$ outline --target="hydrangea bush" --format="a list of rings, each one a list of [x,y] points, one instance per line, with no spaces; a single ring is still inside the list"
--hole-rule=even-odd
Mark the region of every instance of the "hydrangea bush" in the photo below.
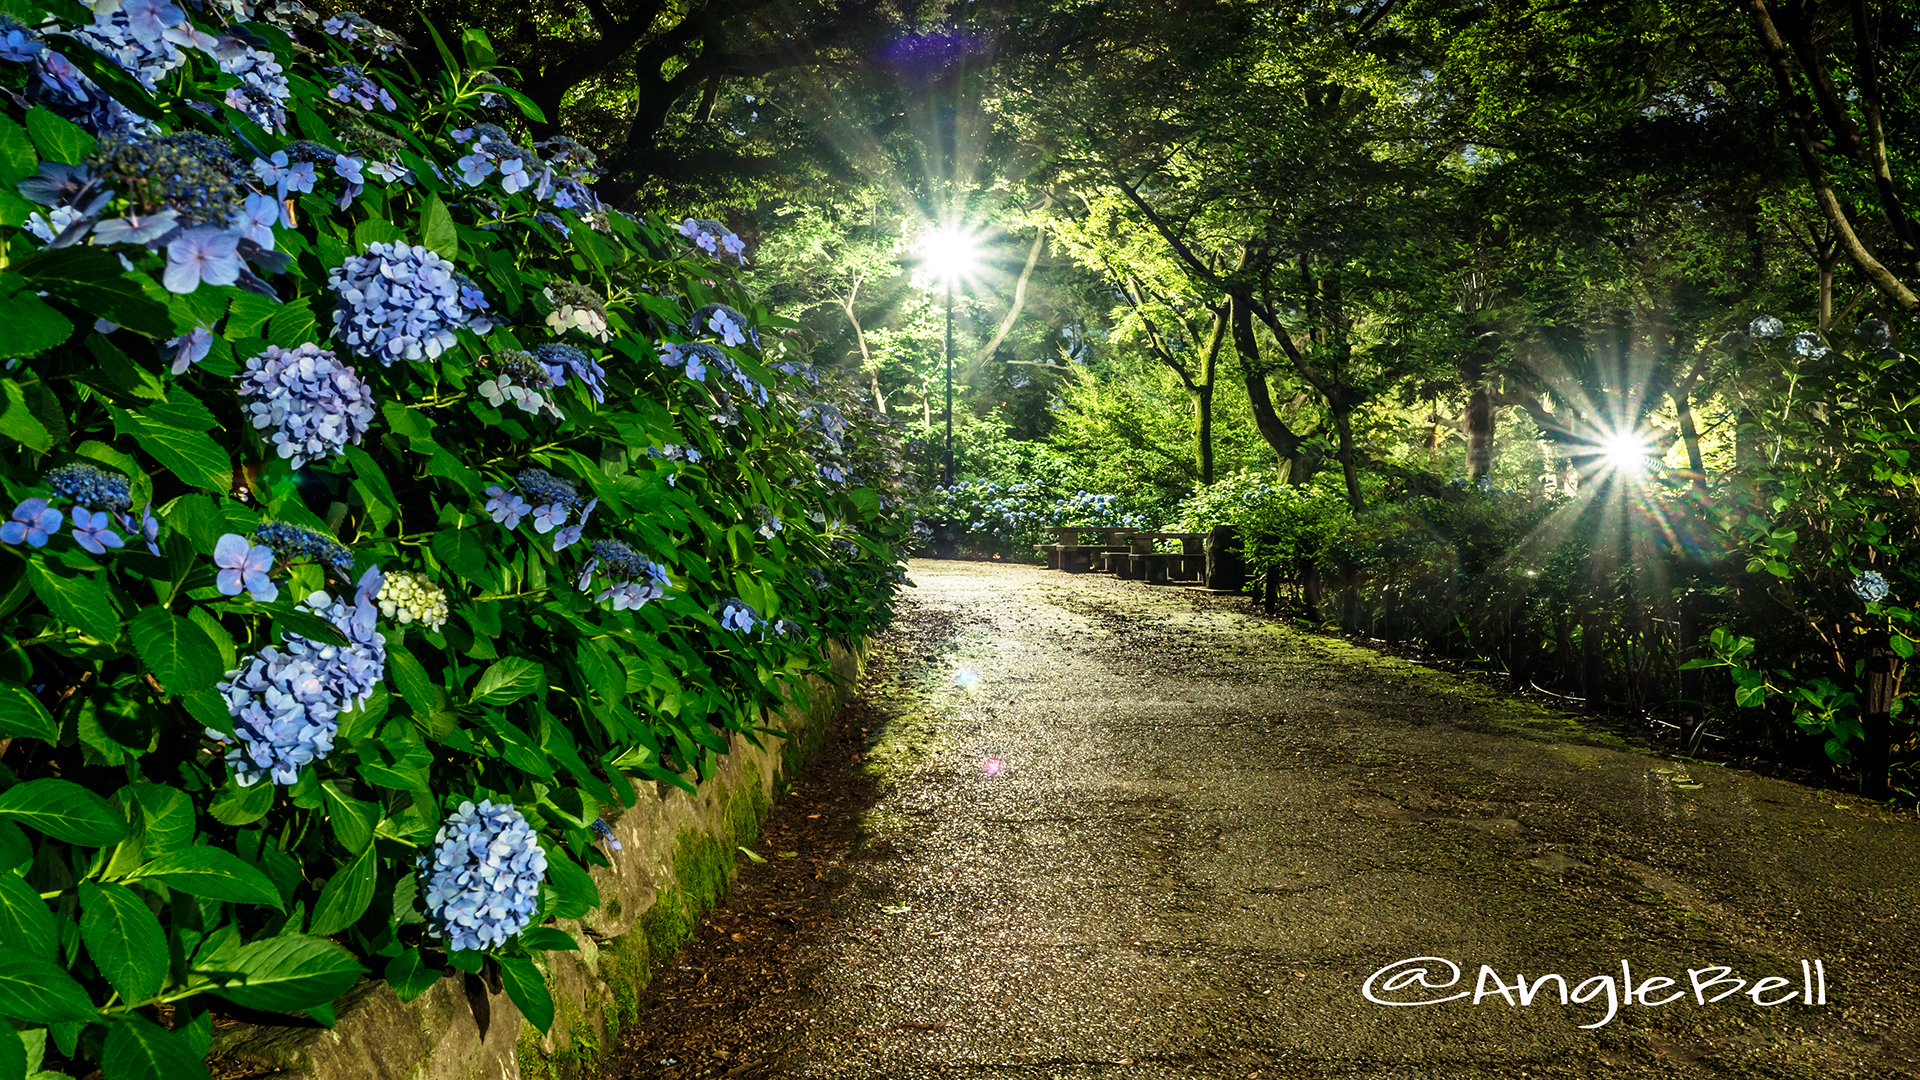
[[[197,1072],[220,1004],[332,1020],[332,1001],[365,973],[410,1000],[451,970],[494,969],[529,1018],[544,1028],[553,1014],[535,958],[576,944],[549,923],[599,903],[587,867],[605,863],[603,817],[669,784],[690,789],[824,658],[827,642],[859,639],[889,617],[905,530],[893,433],[829,380],[787,358],[784,330],[732,277],[750,255],[719,222],[635,219],[597,201],[593,154],[570,139],[526,140],[532,106],[500,76],[484,36],[431,42],[444,67],[428,85],[392,68],[400,40],[355,13],[317,18],[299,4],[48,2],[0,22],[0,325],[0,632],[0,928],[0,1013],[53,1068],[119,1080]]]
[[[1746,573],[1724,592],[1731,616],[1712,633],[1710,655],[1688,666],[1729,669],[1738,706],[1777,710],[1798,733],[1815,741],[1835,764],[1856,764],[1863,747],[1880,760],[1864,771],[1883,771],[1888,749],[1914,737],[1915,721],[1900,687],[1920,634],[1920,571],[1903,556],[1920,544],[1920,440],[1913,435],[1920,399],[1913,396],[1914,362],[1896,347],[1894,327],[1875,317],[1825,335],[1811,329],[1790,334],[1781,318],[1764,314],[1720,345],[1740,357],[1742,375],[1735,390],[1751,424],[1742,434],[1755,449],[1743,466],[1729,506],[1714,519],[1728,547],[1744,557]],[[1862,721],[1878,707],[1892,718],[1884,729],[1870,733]],[[1799,621],[1778,618],[1782,610],[1806,613]],[[1876,675],[1882,700],[1872,701]]]
[[[1053,526],[1080,525],[1090,528],[1149,529],[1146,517],[1123,507],[1115,495],[1080,491],[1067,496],[1048,491],[1043,485],[1027,483],[1004,485],[990,482],[959,480],[950,487],[936,487],[916,501],[915,514],[922,523],[945,522],[966,550],[1025,561],[1036,561],[1035,545],[1051,540],[1042,530]],[[931,524],[923,524],[917,533],[922,545],[932,540]]]

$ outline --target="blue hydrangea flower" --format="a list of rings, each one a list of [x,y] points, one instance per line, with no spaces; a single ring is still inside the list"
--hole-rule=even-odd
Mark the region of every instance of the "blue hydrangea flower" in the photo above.
[[[604,401],[606,371],[602,366],[580,349],[563,343],[535,345],[530,351],[535,360],[545,367],[553,384],[558,387],[570,380],[578,380],[586,386],[596,402]]]
[[[17,63],[32,61],[45,47],[34,31],[5,16],[0,16],[0,59]]]
[[[534,510],[533,519],[536,532],[544,534],[552,531],[567,519],[568,507],[555,503],[539,506]]]
[[[24,500],[14,508],[8,521],[0,527],[0,541],[13,545],[24,543],[34,547],[44,547],[52,533],[57,532],[65,520],[59,510],[49,507],[47,500],[35,497]]]
[[[577,579],[577,588],[584,592],[590,590],[597,570],[604,573],[610,582],[595,598],[596,604],[612,600],[615,610],[636,609],[653,600],[662,598],[672,584],[667,567],[644,558],[624,543],[612,539],[595,542],[589,550],[589,558]]]
[[[151,501],[142,510],[140,519],[136,520],[130,513],[123,516],[123,522],[127,529],[143,540],[152,555],[160,556],[160,550],[158,545],[159,523],[151,511]]]
[[[191,293],[203,283],[218,286],[231,285],[238,281],[241,269],[237,248],[240,237],[222,228],[203,226],[188,230],[168,245],[168,264],[162,278],[166,290],[176,293]]]
[[[620,840],[614,837],[612,828],[607,822],[601,819],[595,819],[591,824],[592,831],[599,842],[605,843],[611,851],[621,850],[623,846]]]
[[[232,737],[210,728],[205,734],[218,742],[234,744],[226,756],[237,783],[244,788],[265,779],[284,786],[297,782],[300,768],[329,754],[341,714],[365,702],[386,674],[386,643],[375,630],[376,608],[373,601],[383,581],[377,566],[362,575],[352,602],[316,591],[302,605],[340,630],[347,642],[342,645],[318,642],[297,635],[287,634],[283,647],[268,646],[252,656],[218,686],[235,724]]]
[[[482,950],[498,946],[522,932],[532,921],[547,868],[546,857],[525,817],[509,804],[462,802],[437,833],[432,850],[419,856],[417,866],[429,932],[446,940],[449,950]]]
[[[763,625],[764,621],[756,610],[738,598],[729,598],[722,603],[719,617],[719,621],[722,628],[742,633],[750,633],[758,626]]]
[[[352,553],[332,537],[308,528],[281,522],[266,522],[255,531],[255,537],[270,546],[280,558],[290,561],[299,557],[310,557],[345,578],[352,571]]]
[[[1786,347],[1788,354],[1798,359],[1818,359],[1828,354],[1830,349],[1822,342],[1819,333],[1808,331],[1794,335],[1787,343]]]
[[[694,241],[700,249],[717,258],[722,252],[737,257],[739,264],[744,265],[744,241],[721,223],[713,220],[687,218],[682,223],[678,231],[684,236]]]
[[[1892,330],[1888,323],[1879,319],[1868,319],[1859,323],[1855,330],[1855,336],[1860,340],[1872,348],[1884,350],[1892,347]]]
[[[1852,582],[1852,589],[1856,596],[1862,600],[1870,603],[1882,601],[1890,594],[1890,586],[1886,578],[1878,572],[1869,570],[1858,574]]]
[[[664,366],[683,368],[686,378],[693,381],[704,381],[708,366],[726,361],[725,355],[717,347],[703,343],[684,343],[662,342],[657,345],[658,358]]]
[[[457,342],[454,330],[465,327],[483,335],[493,327],[482,293],[459,275],[451,263],[423,247],[392,243],[369,243],[363,255],[353,256],[329,274],[329,285],[341,298],[334,311],[334,334],[357,355],[376,359],[389,366],[396,357],[411,360],[434,359]]]
[[[504,524],[507,529],[516,529],[521,519],[532,510],[531,504],[516,494],[508,492],[501,485],[491,485],[485,489],[489,497],[485,508],[495,522]]]
[[[1771,315],[1762,315],[1751,322],[1748,333],[1753,340],[1767,340],[1779,337],[1784,333],[1784,326],[1781,320]]]
[[[250,545],[243,536],[229,533],[219,538],[214,553],[214,562],[220,569],[216,577],[217,587],[223,595],[234,596],[245,590],[256,601],[269,602],[278,597],[278,586],[269,578],[276,559],[273,548],[263,545]]]
[[[76,463],[55,468],[44,475],[44,482],[58,494],[74,501],[79,506],[113,512],[124,512],[132,508],[129,480],[125,476],[83,463]]]
[[[598,503],[596,498],[584,505],[579,521],[560,529],[555,536],[552,550],[559,551],[571,546],[580,540],[585,526]]]
[[[84,549],[94,554],[104,554],[107,548],[118,549],[124,547],[124,540],[110,528],[114,523],[111,516],[105,511],[90,511],[83,507],[75,506],[71,511],[71,519],[74,526],[70,534]]]
[[[204,326],[196,326],[192,331],[165,341],[164,349],[172,351],[171,373],[176,375],[183,374],[188,368],[204,359],[211,351],[213,336],[211,329]]]
[[[771,509],[764,504],[756,504],[751,508],[751,512],[757,520],[755,532],[763,538],[770,538],[783,531],[784,525]]]
[[[271,429],[278,457],[290,459],[291,468],[298,469],[309,462],[342,455],[349,443],[358,444],[369,430],[375,414],[371,390],[352,368],[339,362],[334,353],[309,342],[289,351],[270,344],[264,352],[248,359],[238,392],[255,429]]]
[[[819,566],[809,566],[805,568],[805,573],[810,582],[816,590],[825,590],[830,586],[825,572]],[[931,534],[929,530],[929,539]]]

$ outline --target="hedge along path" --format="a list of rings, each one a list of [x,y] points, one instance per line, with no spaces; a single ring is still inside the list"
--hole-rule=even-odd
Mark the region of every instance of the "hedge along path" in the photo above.
[[[895,440],[790,347],[785,331],[734,279],[745,245],[719,222],[639,220],[598,203],[593,153],[565,137],[528,147],[514,131],[533,110],[477,31],[433,43],[440,68],[422,75],[398,56],[399,38],[353,14],[318,20],[299,6],[52,3],[21,6],[0,27],[0,83],[14,94],[0,125],[0,482],[5,488],[0,569],[0,937],[0,1013],[21,1035],[0,1040],[0,1080],[54,1067],[124,1080],[203,1075],[215,1008],[297,1014],[331,1025],[334,1000],[363,976],[385,981],[405,1001],[462,972],[501,987],[537,1028],[553,1021],[541,958],[583,944],[552,924],[595,911],[611,813],[637,802],[636,780],[691,789],[826,664],[827,643],[859,640],[889,616],[901,532]]]

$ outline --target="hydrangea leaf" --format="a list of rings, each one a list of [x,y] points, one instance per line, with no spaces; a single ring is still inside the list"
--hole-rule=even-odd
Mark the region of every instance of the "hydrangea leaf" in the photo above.
[[[379,804],[351,798],[345,795],[334,781],[328,781],[320,785],[328,820],[336,838],[348,852],[358,854],[369,849],[381,816],[381,808]]]
[[[519,1008],[527,1021],[544,1033],[551,1027],[554,1016],[554,1004],[549,990],[541,973],[529,958],[518,956],[503,956],[498,958],[502,983],[508,996]]]
[[[459,247],[458,238],[453,219],[444,201],[437,195],[431,195],[421,212],[422,246],[450,261],[458,257]]]
[[[43,291],[68,302],[83,311],[152,337],[171,337],[176,331],[175,324],[165,305],[148,297],[138,280],[127,273],[115,254],[100,248],[78,245],[66,248],[49,249],[26,256],[8,267],[9,272],[18,272],[33,289]]]
[[[274,796],[274,786],[270,783],[256,783],[242,788],[235,779],[230,778],[210,805],[209,812],[220,823],[231,826],[245,825],[257,820],[272,808]]]
[[[141,837],[146,856],[150,859],[172,854],[191,847],[196,829],[195,813],[190,798],[177,788],[155,783],[140,783],[133,786],[133,792],[141,813]]]
[[[10,871],[0,871],[0,939],[9,943],[9,947],[25,952],[37,959],[54,960],[58,933],[55,919],[47,904],[25,880]]]
[[[240,979],[213,992],[241,1007],[280,1012],[292,1012],[330,1003],[355,982],[365,970],[349,951],[323,938],[299,934],[284,934],[247,944],[238,949],[228,970]]]
[[[41,156],[46,160],[72,165],[82,165],[94,151],[97,144],[95,138],[73,123],[59,116],[43,106],[34,106],[25,115],[26,128]]]
[[[443,971],[426,967],[419,949],[410,947],[388,961],[383,975],[403,1004],[424,993],[443,977]]]
[[[120,997],[129,1004],[144,1002],[160,990],[168,970],[168,952],[165,937],[157,918],[141,897],[121,884],[82,881],[78,890],[81,906],[80,931],[90,958]]]
[[[128,829],[120,814],[104,799],[74,782],[56,778],[44,778],[17,784],[0,794],[0,818],[15,821],[53,838],[87,846],[105,846],[117,843],[126,837]]]
[[[547,846],[547,884],[552,890],[555,898],[550,913],[561,918],[577,918],[600,906],[600,898],[597,888],[589,874],[562,851],[552,846]]]
[[[220,430],[223,426],[204,405],[176,388],[167,402],[152,404],[134,412],[110,407],[116,432],[137,439],[141,448],[185,483],[204,490],[225,493],[232,486],[232,464],[228,455],[209,433]]]
[[[57,738],[58,728],[53,718],[34,694],[26,688],[8,683],[0,683],[0,737],[25,737],[52,741]]]
[[[0,300],[0,325],[6,325],[8,333],[0,337],[0,359],[35,356],[52,349],[68,339],[74,331],[73,323],[32,292],[23,290]],[[43,452],[46,448],[44,427],[37,441],[22,437],[5,417],[0,417],[0,431]],[[8,412],[13,413],[13,400],[19,391],[9,383]],[[41,427],[35,420],[32,427]]]
[[[27,1049],[23,1040],[14,1031],[0,1032],[0,1080],[24,1080],[28,1075]],[[44,1039],[44,1032],[37,1033]]]
[[[21,178],[35,174],[39,160],[26,129],[11,119],[0,118],[0,183],[10,190]]]
[[[200,1054],[196,1054],[186,1034],[168,1030],[138,1015],[120,1016],[109,1030],[102,1048],[100,1061],[103,1080],[206,1080],[209,1072]]]
[[[39,1023],[84,1022],[96,1019],[97,1015],[93,1003],[84,988],[61,967],[50,961],[37,959],[18,949],[0,950],[0,1016]]]
[[[544,667],[536,661],[519,657],[507,657],[491,665],[483,672],[471,698],[475,703],[503,705],[511,703],[546,686],[547,675]]]
[[[263,872],[229,851],[206,845],[197,845],[151,860],[128,875],[128,880],[152,879],[200,898],[280,908],[282,904],[280,892]]]
[[[182,694],[210,688],[219,681],[225,670],[218,647],[194,621],[175,615],[162,607],[149,607],[128,620],[127,629],[137,654],[168,694]]]
[[[334,934],[352,925],[369,908],[375,892],[378,859],[375,847],[368,845],[363,851],[340,867],[328,882],[315,903],[308,927],[310,933],[322,936]]]

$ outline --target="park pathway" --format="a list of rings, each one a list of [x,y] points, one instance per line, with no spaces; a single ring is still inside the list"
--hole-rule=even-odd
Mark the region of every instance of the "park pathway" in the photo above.
[[[857,722],[869,740],[826,748],[847,788],[808,778],[778,811],[733,896],[652,990],[640,1027],[709,1018],[680,1050],[656,1033],[618,1067],[631,1077],[954,1078],[1358,1078],[1751,1077],[1839,1080],[1920,1076],[1920,824],[1844,796],[1721,767],[1680,764],[1486,691],[1473,682],[1261,620],[1248,601],[1018,566],[916,561],[897,627],[882,641]],[[1759,994],[1697,1004],[1688,973],[1719,966],[1748,981],[1779,976]],[[1523,1007],[1511,985],[1557,974],[1587,1002],[1563,1004],[1552,979]],[[729,1005],[722,990],[737,952],[739,977],[760,988]],[[786,852],[814,841],[836,814],[846,818],[840,842]],[[1637,995],[1609,1013],[1627,963]]]

